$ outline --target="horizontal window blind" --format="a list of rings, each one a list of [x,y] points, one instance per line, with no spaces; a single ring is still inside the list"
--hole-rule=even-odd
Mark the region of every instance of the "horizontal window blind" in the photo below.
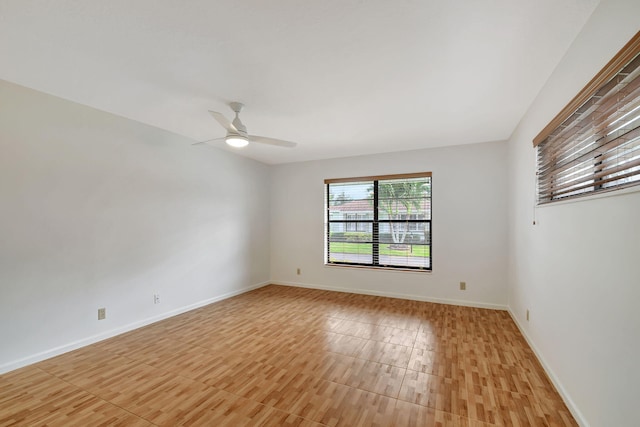
[[[326,263],[331,264],[358,265],[380,267],[431,270],[431,174],[426,172],[418,174],[393,175],[325,180],[326,195]]]
[[[640,184],[640,33],[638,33],[586,88],[590,93],[581,93],[576,97],[581,103],[577,106],[574,98],[572,111],[563,111],[562,122],[536,138],[538,167],[538,203],[542,204]],[[594,80],[600,84],[594,85]]]

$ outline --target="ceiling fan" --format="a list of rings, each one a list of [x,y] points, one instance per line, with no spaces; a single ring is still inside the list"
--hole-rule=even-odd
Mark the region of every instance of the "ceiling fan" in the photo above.
[[[228,105],[235,113],[235,118],[231,122],[221,113],[213,111],[208,111],[227,132],[225,137],[200,142],[208,142],[220,140],[224,140],[229,145],[236,148],[241,148],[247,146],[249,142],[265,144],[282,147],[291,148],[295,147],[297,144],[293,142],[255,135],[249,135],[245,126],[240,120],[239,115],[245,104],[238,102],[232,102]]]

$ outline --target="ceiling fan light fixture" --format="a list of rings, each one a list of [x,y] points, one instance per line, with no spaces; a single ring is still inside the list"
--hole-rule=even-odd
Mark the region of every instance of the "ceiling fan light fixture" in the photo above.
[[[225,138],[225,142],[229,145],[235,148],[241,148],[247,146],[249,142],[247,138],[243,136],[239,135],[229,135]]]

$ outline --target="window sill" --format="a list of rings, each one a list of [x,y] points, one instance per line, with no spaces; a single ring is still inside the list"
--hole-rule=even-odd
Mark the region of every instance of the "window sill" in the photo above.
[[[352,265],[344,264],[333,264],[324,262],[324,266],[330,268],[337,268],[341,269],[343,268],[352,269],[375,270],[379,270],[393,272],[398,272],[420,274],[430,274],[434,271],[432,270],[405,268],[399,267],[399,268],[379,266]]]
[[[592,194],[587,194],[583,196],[576,197],[563,200],[561,199],[546,203],[540,204],[536,204],[535,209],[544,208],[588,201],[617,196],[621,196],[632,193],[640,192],[640,185],[634,185],[629,187],[620,189],[613,189],[606,191],[602,191],[598,193]]]

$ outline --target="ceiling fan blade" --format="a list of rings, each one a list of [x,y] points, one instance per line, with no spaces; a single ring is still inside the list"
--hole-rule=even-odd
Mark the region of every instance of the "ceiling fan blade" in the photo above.
[[[296,147],[298,143],[283,140],[253,135],[248,136],[250,142],[254,142],[282,147],[291,148]]]
[[[219,141],[224,141],[226,137],[222,137],[218,138],[215,138],[207,140],[201,141],[196,142],[190,145],[198,145],[212,142]]]
[[[227,132],[234,133],[238,134],[238,129],[222,114],[218,112],[212,111],[209,110],[209,113],[215,118],[217,122],[227,130]]]

